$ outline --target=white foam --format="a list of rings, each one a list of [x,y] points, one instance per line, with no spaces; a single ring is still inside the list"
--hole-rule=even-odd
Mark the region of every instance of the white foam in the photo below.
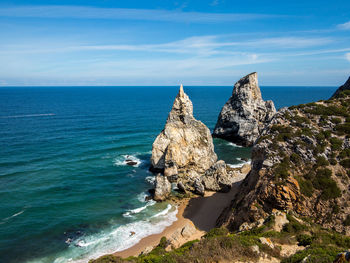
[[[23,210],[21,211],[16,213],[6,218],[2,219],[2,220],[5,224],[5,221],[7,221],[12,218],[16,217],[22,214],[22,212],[23,214],[25,210]]]
[[[147,176],[145,179],[145,181],[153,185],[155,184],[155,178],[157,177],[153,176]]]
[[[44,258],[31,261],[32,263],[45,262],[61,263],[66,262],[85,263],[92,259],[98,258],[103,255],[127,249],[135,245],[143,238],[147,236],[160,233],[167,227],[177,220],[176,215],[178,211],[176,207],[168,205],[166,209],[158,214],[162,213],[163,217],[152,218],[145,220],[130,223],[125,225],[119,226],[100,232],[100,233],[84,237],[71,243],[67,249],[63,254],[58,255],[53,259]]]
[[[138,208],[134,209],[128,211],[123,214],[124,217],[132,217],[133,214],[137,214],[145,210],[147,207],[152,206],[156,204],[156,201],[152,200],[151,200],[149,201],[148,201],[146,205]]]
[[[35,114],[21,115],[5,116],[1,116],[0,118],[18,118],[33,117],[49,116],[53,116],[56,114],[52,113],[48,113],[44,114]]]
[[[228,145],[238,148],[243,148],[243,146],[238,145],[231,142],[229,142]]]
[[[132,160],[130,161],[137,163],[133,165],[129,165],[135,167],[139,167],[139,166],[142,162],[143,161],[133,155],[121,155],[114,160],[114,164],[117,166],[127,166],[128,164],[127,160]]]
[[[244,166],[246,164],[250,164],[251,162],[251,160],[247,160],[249,161],[243,161],[242,163],[236,164],[226,164],[231,168],[240,168]],[[236,159],[241,161],[241,159],[239,158]]]
[[[169,203],[166,208],[167,209],[165,209],[162,211],[152,216],[152,218],[163,216],[167,214],[170,210],[172,207]]]

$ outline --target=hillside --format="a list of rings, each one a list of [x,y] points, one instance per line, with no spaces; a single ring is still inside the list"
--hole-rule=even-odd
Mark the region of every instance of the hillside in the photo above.
[[[247,229],[259,225],[274,209],[285,211],[294,211],[297,215],[308,217],[325,227],[330,228],[342,233],[350,235],[350,194],[349,190],[350,164],[350,90],[342,88],[348,86],[348,82],[338,90],[331,99],[282,109],[276,114],[255,144],[252,151],[252,169],[242,184],[241,190],[231,204],[223,213],[218,221],[218,225],[226,225],[230,230]]]

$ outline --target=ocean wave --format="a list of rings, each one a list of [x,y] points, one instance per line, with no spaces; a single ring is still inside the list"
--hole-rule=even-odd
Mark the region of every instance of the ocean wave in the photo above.
[[[57,114],[51,113],[48,113],[44,114],[33,114],[21,115],[5,116],[0,116],[0,118],[19,118],[34,117],[50,116],[54,116]]]
[[[16,213],[8,217],[1,220],[0,224],[2,224],[7,223],[5,222],[12,218],[16,217],[24,213],[26,211],[24,210],[21,211]]]
[[[239,158],[236,159],[243,162],[236,164],[226,164],[231,168],[240,168],[242,167],[246,164],[250,164],[251,162],[250,158],[248,161],[243,161]]]
[[[167,209],[165,209],[162,211],[152,216],[152,218],[154,218],[167,215],[167,214],[171,209],[172,207],[169,203],[166,208]]]
[[[237,148],[242,148],[244,147],[231,142],[230,142],[226,144]]]
[[[132,217],[132,215],[137,214],[145,210],[147,207],[152,206],[156,204],[156,201],[152,200],[149,201],[145,204],[147,205],[137,208],[133,209],[128,211],[123,214],[124,217]]]
[[[100,232],[100,233],[84,237],[74,241],[69,244],[69,249],[65,250],[65,252],[52,261],[55,263],[72,262],[79,263],[85,263],[91,259],[99,257],[106,254],[122,251],[131,247],[138,243],[141,239],[150,235],[161,233],[164,229],[172,224],[177,219],[176,215],[178,211],[176,207],[168,205],[167,208],[159,213],[157,213],[163,217],[152,218],[145,220],[138,221],[106,230]],[[45,262],[45,260],[41,259],[32,262]]]

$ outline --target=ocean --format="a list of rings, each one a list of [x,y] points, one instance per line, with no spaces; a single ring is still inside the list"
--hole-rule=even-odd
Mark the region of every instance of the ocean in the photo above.
[[[157,203],[145,200],[155,176],[148,171],[153,141],[163,128],[167,117],[179,87],[0,87],[0,263],[40,262],[44,263],[79,262],[86,262],[101,255],[125,249],[135,244],[142,238],[151,234],[159,233],[176,219],[177,208],[167,203]],[[194,104],[194,116],[213,130],[220,110],[232,93],[232,87],[185,87],[183,88]],[[278,108],[330,98],[336,87],[261,87],[264,100],[272,99]],[[250,157],[250,148],[243,148],[219,139],[214,139],[215,149],[219,158],[234,166],[240,166],[245,162],[241,159]],[[134,160],[137,164],[129,167],[125,162],[126,158]]]

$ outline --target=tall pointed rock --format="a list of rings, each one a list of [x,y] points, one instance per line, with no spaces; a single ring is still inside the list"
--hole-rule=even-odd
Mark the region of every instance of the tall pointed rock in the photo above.
[[[168,177],[176,175],[184,176],[189,171],[194,171],[200,174],[204,173],[208,168],[216,162],[217,157],[214,151],[213,141],[209,129],[201,122],[195,119],[193,115],[193,106],[191,101],[188,96],[184,93],[183,86],[181,85],[179,92],[175,99],[172,109],[169,113],[165,127],[157,137],[153,144],[151,162],[151,170],[162,172]]]
[[[264,101],[262,98],[260,89],[258,83],[257,73],[255,72],[242,78],[235,84],[232,95],[223,107],[217,121],[213,134],[213,136],[225,139],[244,146],[251,146],[259,136],[261,132],[270,121],[276,112],[274,105],[272,101]]]

